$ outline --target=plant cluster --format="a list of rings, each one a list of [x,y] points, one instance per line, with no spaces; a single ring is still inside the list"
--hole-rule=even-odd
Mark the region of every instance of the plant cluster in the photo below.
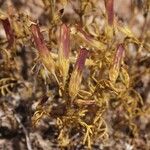
[[[124,24],[115,14],[114,10],[115,0],[104,0],[105,10],[98,10],[94,1],[86,0],[78,2],[80,7],[76,8],[73,1],[67,1],[63,0],[59,2],[52,0],[43,0],[44,8],[47,12],[49,21],[44,25],[37,21],[33,20],[31,16],[18,12],[12,7],[9,8],[7,13],[0,11],[0,22],[7,37],[0,40],[0,91],[1,97],[5,98],[22,88],[26,89],[32,98],[33,104],[36,104],[35,109],[31,108],[33,114],[31,120],[32,124],[32,128],[40,128],[41,124],[49,119],[55,124],[57,135],[57,144],[61,147],[65,147],[72,148],[79,144],[87,145],[88,149],[92,149],[92,145],[98,141],[105,142],[110,138],[112,129],[117,130],[123,124],[133,136],[138,136],[137,118],[141,116],[147,116],[150,110],[149,106],[145,106],[145,102],[138,91],[135,88],[137,81],[142,74],[150,75],[150,68],[148,67],[150,58],[149,32],[147,32],[149,4],[147,0],[143,5],[144,9],[145,21],[142,34],[138,37],[133,33],[129,26]],[[69,3],[78,15],[78,19],[72,21],[64,16],[64,9]],[[1,102],[2,108],[6,108],[5,112],[9,111],[9,102],[6,100]],[[134,59],[131,56],[131,45],[136,47],[136,55]],[[147,64],[143,68],[139,75],[137,68],[139,63]],[[63,9],[57,10],[57,3],[61,3]],[[102,19],[104,22],[103,26],[99,25]]]

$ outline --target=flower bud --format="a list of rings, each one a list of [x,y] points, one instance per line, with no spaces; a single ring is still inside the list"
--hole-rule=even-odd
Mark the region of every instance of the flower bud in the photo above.
[[[114,58],[113,63],[110,69],[109,73],[109,77],[112,82],[116,82],[116,81],[118,77],[121,65],[123,59],[124,51],[125,50],[122,44],[119,44],[116,51]]]
[[[59,46],[58,57],[59,71],[60,69],[61,76],[63,76],[63,83],[65,86],[65,82],[68,74],[69,66],[69,61],[70,45],[70,32],[68,28],[65,24],[62,24],[60,28]]]
[[[73,74],[72,72],[71,78],[69,84],[69,94],[73,100],[75,97],[76,97],[80,88],[80,86],[82,79],[82,72],[85,65],[85,62],[87,57],[89,53],[87,49],[85,48],[84,48],[80,49],[80,50],[76,63],[74,67]]]
[[[75,34],[80,37],[78,38],[82,38],[80,39],[83,40],[83,42],[85,42],[92,46],[92,47],[103,50],[103,48],[104,50],[106,46],[105,45],[105,44],[100,41],[96,39],[91,35],[85,32],[80,26],[76,26],[76,28],[72,27],[72,34]]]
[[[50,73],[52,73],[56,78],[55,71],[55,63],[51,56],[51,55],[48,49],[44,40],[44,38],[40,31],[40,29],[38,25],[34,24],[31,25],[31,30],[32,34],[36,47],[38,51],[43,64],[47,69]]]
[[[107,19],[107,23],[105,27],[105,31],[106,35],[109,39],[112,39],[114,30],[113,31],[114,17],[114,7],[113,9],[114,5],[114,0],[105,0],[106,15]]]
[[[114,19],[114,7],[113,9],[114,5],[114,0],[105,0],[105,5],[107,17],[108,24],[111,26],[113,25]]]

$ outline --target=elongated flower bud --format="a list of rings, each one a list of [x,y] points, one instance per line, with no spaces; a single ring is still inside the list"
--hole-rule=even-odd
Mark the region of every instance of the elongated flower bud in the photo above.
[[[43,35],[41,34],[39,26],[35,24],[32,24],[31,27],[32,34],[36,47],[38,50],[40,54],[41,55],[45,55],[49,54],[49,51],[45,43]]]
[[[74,26],[72,29],[72,33],[75,34],[85,42],[92,46],[93,47],[99,49],[105,49],[106,45],[105,47],[105,44],[95,39],[94,38],[93,36],[85,32],[80,26],[76,26],[76,29]]]
[[[114,7],[113,9],[114,5],[114,0],[105,0],[106,15],[107,19],[107,25],[105,27],[105,32],[108,38],[111,39],[113,36],[113,31],[114,17]]]
[[[8,18],[4,18],[6,19],[1,19],[2,23],[3,26],[5,31],[8,42],[8,48],[12,48],[14,44],[15,40],[15,36],[12,28],[10,22]]]
[[[37,49],[39,53],[41,59],[44,65],[50,73],[52,73],[55,77],[57,80],[55,73],[55,63],[51,56],[51,55],[48,49],[44,40],[44,38],[40,31],[40,29],[38,25],[34,24],[31,25],[31,30],[34,41]]]
[[[113,25],[114,19],[114,7],[113,9],[114,5],[114,0],[105,0],[105,5],[107,16],[108,23],[111,27]]]
[[[59,45],[58,58],[59,68],[61,75],[62,77],[63,75],[63,83],[65,84],[66,79],[68,74],[69,66],[69,61],[70,45],[70,32],[68,28],[65,24],[62,24],[60,28],[60,34]]]
[[[85,62],[88,55],[88,50],[85,48],[84,48],[80,49],[80,50],[76,63],[72,74],[71,77],[69,84],[69,94],[73,100],[75,97],[76,97],[80,88],[80,86],[82,79],[82,72],[85,65]]]
[[[123,59],[124,51],[125,50],[122,44],[119,44],[116,51],[114,58],[113,63],[110,69],[109,73],[109,77],[112,82],[116,82],[117,79],[119,74],[121,63]]]

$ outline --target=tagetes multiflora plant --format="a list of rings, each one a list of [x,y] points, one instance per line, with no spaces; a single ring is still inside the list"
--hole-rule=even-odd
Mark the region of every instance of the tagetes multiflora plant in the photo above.
[[[108,126],[109,122],[105,117],[109,110],[120,110],[121,118],[129,127],[134,135],[138,133],[137,127],[135,123],[135,118],[144,113],[142,107],[144,104],[140,94],[134,90],[130,75],[128,71],[129,68],[125,62],[125,58],[127,57],[128,45],[130,43],[134,43],[141,47],[141,46],[146,48],[149,46],[142,42],[133,34],[129,27],[120,25],[114,15],[114,10],[115,0],[104,0],[105,8],[105,25],[102,33],[98,32],[98,26],[94,21],[93,25],[95,29],[95,33],[90,25],[85,27],[83,18],[93,5],[93,3],[89,1],[81,2],[82,16],[79,23],[72,24],[63,22],[59,13],[55,11],[55,2],[42,0],[46,8],[50,6],[50,12],[51,24],[48,28],[48,30],[43,31],[39,23],[33,21],[29,16],[23,15],[23,21],[21,22],[13,21],[10,17],[3,13],[0,14],[0,19],[6,35],[6,41],[2,42],[3,45],[1,49],[4,58],[10,58],[3,62],[5,64],[11,61],[15,62],[17,46],[26,43],[36,51],[36,56],[32,70],[36,70],[37,78],[41,79],[44,87],[55,82],[56,91],[53,94],[49,89],[41,96],[32,119],[32,123],[34,127],[38,127],[43,118],[48,117],[54,120],[59,131],[58,140],[58,144],[62,147],[68,147],[75,144],[75,141],[71,134],[72,130],[75,130],[77,138],[77,143],[81,143],[85,145],[90,149],[95,140],[99,139],[103,142],[109,139],[109,130]],[[7,93],[11,93],[10,89],[16,84],[15,80],[20,80],[22,79],[10,78],[0,79],[0,88],[1,94],[5,96]],[[55,95],[59,95],[61,102],[57,104],[56,108],[52,105],[55,103]],[[55,38],[51,41],[48,41],[45,36],[49,30],[49,39],[52,39],[52,33]],[[124,38],[121,41],[117,40],[118,34],[122,34]],[[54,109],[62,109],[62,113],[53,112]],[[62,1],[62,5],[65,7],[69,1]],[[58,34],[54,34],[52,29],[57,29]]]

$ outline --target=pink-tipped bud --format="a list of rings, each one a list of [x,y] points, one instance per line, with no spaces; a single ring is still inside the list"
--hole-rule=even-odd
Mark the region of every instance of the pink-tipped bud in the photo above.
[[[114,5],[114,0],[105,0],[105,6],[107,15],[108,23],[111,27],[112,26],[114,21],[114,7],[113,9]]]
[[[105,28],[105,33],[108,39],[112,39],[113,38],[114,30],[114,7],[113,9],[114,5],[114,0],[105,0],[105,4],[106,12],[107,22]]]
[[[117,48],[114,58],[113,63],[110,69],[109,73],[109,77],[112,82],[116,82],[117,79],[119,74],[120,69],[124,54],[125,50],[123,45],[121,44],[120,43],[117,47]]]
[[[91,35],[85,32],[80,26],[76,26],[76,28],[72,28],[72,31],[73,33],[78,35],[81,40],[83,40],[83,42],[85,42],[92,46],[93,47],[99,49],[103,49],[107,46],[103,45],[105,44],[101,42],[96,39]]]
[[[41,32],[40,33],[40,29],[38,25],[36,24],[32,24],[31,26],[31,30],[32,34],[36,47],[38,50],[40,54],[45,55],[49,54],[49,51],[45,43],[44,38]]]
[[[83,67],[84,69],[86,58],[88,57],[89,51],[85,48],[81,48],[75,65],[75,70],[77,70],[82,73]]]
[[[5,31],[8,42],[8,48],[12,48],[14,45],[15,40],[15,36],[12,28],[10,22],[8,18],[0,20],[2,21],[2,24]]]
[[[38,25],[34,24],[31,25],[31,30],[35,45],[39,53],[40,57],[42,61],[42,62],[49,72],[53,74],[55,77],[55,63],[51,56],[51,55],[48,49],[44,40],[44,38],[41,32],[40,33],[40,29]]]
[[[80,50],[76,63],[74,67],[73,74],[72,72],[71,78],[69,84],[69,94],[73,100],[75,97],[76,97],[80,88],[80,86],[82,79],[82,72],[84,68],[86,59],[87,58],[89,53],[87,49],[85,48],[84,48],[80,49]]]
[[[59,46],[58,57],[59,68],[61,75],[62,77],[63,75],[63,83],[65,84],[66,79],[68,74],[69,66],[69,62],[70,46],[70,31],[68,27],[64,24],[62,24],[60,28]]]
[[[123,58],[124,52],[125,50],[123,45],[121,44],[120,43],[117,47],[117,49],[114,59],[113,63],[115,68],[121,67],[120,66]]]

